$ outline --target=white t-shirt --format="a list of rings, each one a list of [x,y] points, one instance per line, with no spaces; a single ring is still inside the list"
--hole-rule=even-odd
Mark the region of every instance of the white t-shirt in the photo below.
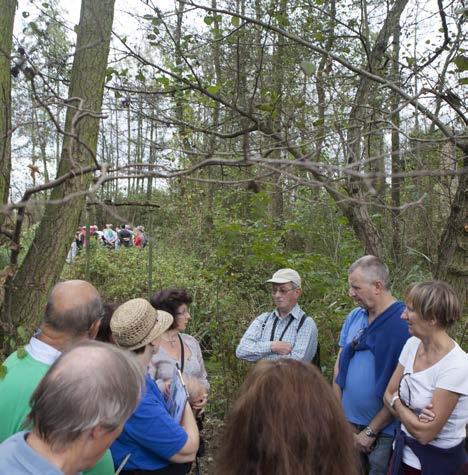
[[[455,347],[438,362],[425,370],[414,372],[413,366],[417,350],[422,340],[412,336],[406,343],[399,358],[399,362],[404,368],[404,376],[400,384],[400,394],[403,401],[417,414],[432,401],[432,397],[436,388],[447,390],[460,394],[458,402],[443,428],[429,444],[442,448],[451,448],[462,442],[466,436],[465,427],[468,422],[468,356],[455,341]],[[419,460],[410,448],[405,446],[403,456],[404,463],[417,469],[421,468]],[[401,428],[406,434],[411,435],[402,423]]]

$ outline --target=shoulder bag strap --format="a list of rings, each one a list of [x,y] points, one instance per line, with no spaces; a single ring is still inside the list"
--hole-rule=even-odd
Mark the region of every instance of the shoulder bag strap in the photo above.
[[[183,373],[185,360],[184,353],[185,353],[183,340],[182,339],[180,335],[180,333],[178,333],[178,336],[181,348],[181,360],[180,369],[181,373]]]

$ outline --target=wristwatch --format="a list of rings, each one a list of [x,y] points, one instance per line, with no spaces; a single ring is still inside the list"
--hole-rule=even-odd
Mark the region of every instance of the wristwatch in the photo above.
[[[369,437],[376,438],[378,434],[373,431],[371,427],[367,426],[364,430],[365,435]]]
[[[391,400],[390,403],[390,407],[393,408],[394,408],[395,404],[397,399],[399,399],[399,396],[398,395],[394,395]]]

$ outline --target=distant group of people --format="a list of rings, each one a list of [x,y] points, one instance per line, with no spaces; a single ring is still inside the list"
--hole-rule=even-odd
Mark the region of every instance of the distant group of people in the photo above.
[[[468,421],[468,357],[446,331],[461,315],[461,304],[448,284],[437,281],[415,284],[407,290],[404,304],[391,297],[387,266],[374,256],[365,256],[351,265],[348,275],[350,295],[359,305],[347,315],[341,334],[332,387],[317,368],[318,334],[316,323],[298,305],[303,281],[294,269],[279,269],[270,280],[275,309],[254,319],[236,349],[237,357],[256,363],[250,371],[227,418],[215,460],[214,473],[222,475],[331,475],[386,474],[461,475],[468,460],[465,449],[465,427]],[[163,289],[148,300],[136,297],[118,306],[104,306],[96,289],[85,281],[66,281],[56,285],[50,295],[41,326],[25,348],[25,356],[16,351],[5,360],[7,371],[0,385],[0,474],[75,474],[85,470],[94,475],[108,475],[119,469],[123,475],[186,474],[203,451],[200,434],[210,387],[198,340],[185,333],[190,317],[191,296],[186,289]],[[174,417],[169,404],[178,369],[185,381],[188,395],[180,420]]]
[[[89,227],[89,238],[94,239],[102,245],[110,249],[116,249],[122,247],[126,248],[130,247],[145,248],[148,242],[148,237],[146,236],[144,226],[140,225],[133,227],[128,224],[122,224],[114,229],[113,224],[108,223],[101,231],[96,224]],[[76,257],[79,251],[87,246],[87,242],[88,236],[86,226],[80,226],[76,232],[67,257],[67,262],[72,262]]]

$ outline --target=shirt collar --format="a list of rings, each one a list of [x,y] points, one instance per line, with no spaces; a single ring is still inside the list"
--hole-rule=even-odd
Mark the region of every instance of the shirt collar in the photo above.
[[[291,315],[296,319],[300,319],[304,313],[298,304],[296,304],[291,310],[288,315],[288,316]],[[275,308],[274,312],[273,310],[274,315],[281,319],[279,312],[277,308]]]
[[[33,336],[25,347],[25,349],[30,356],[34,359],[40,362],[48,365],[52,365],[59,356],[60,356],[61,352],[49,345],[43,342],[37,338]]]

